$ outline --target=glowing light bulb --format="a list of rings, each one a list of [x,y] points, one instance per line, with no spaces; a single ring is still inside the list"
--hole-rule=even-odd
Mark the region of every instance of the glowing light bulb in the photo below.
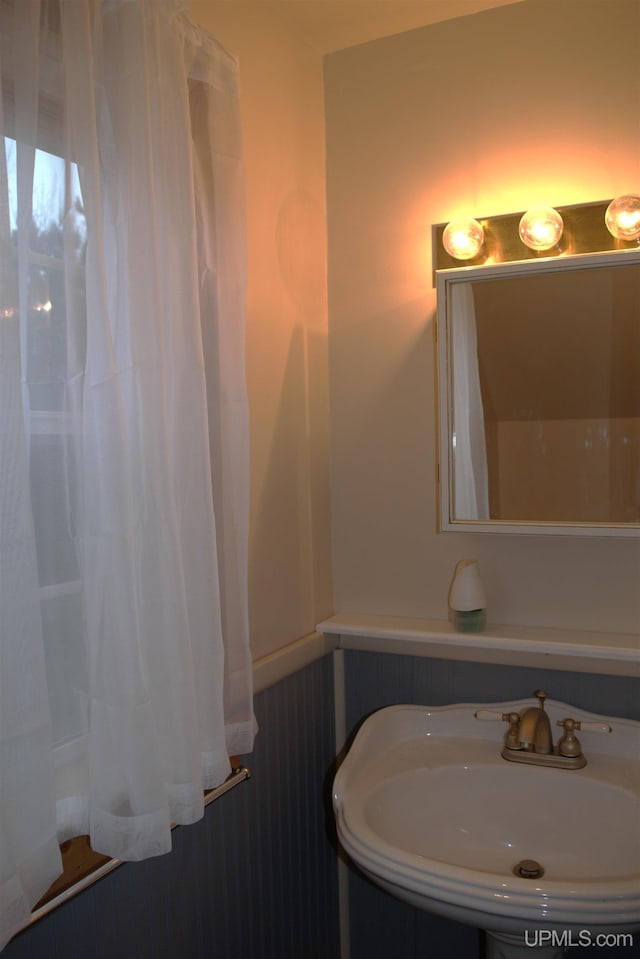
[[[472,218],[462,218],[450,222],[444,230],[442,240],[444,246],[449,255],[456,259],[465,260],[475,258],[480,252],[484,243],[484,230],[479,222]]]
[[[524,213],[519,224],[519,234],[522,241],[529,248],[535,250],[548,250],[557,245],[563,233],[563,221],[561,216],[555,209],[547,207],[538,207]]]
[[[640,237],[640,196],[631,194],[616,198],[610,203],[605,214],[605,223],[610,233],[616,238],[630,241]]]

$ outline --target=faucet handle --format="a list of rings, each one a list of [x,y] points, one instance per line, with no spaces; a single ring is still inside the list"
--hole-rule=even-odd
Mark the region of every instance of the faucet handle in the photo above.
[[[607,723],[580,721],[568,717],[556,722],[557,726],[563,727],[564,731],[558,742],[558,754],[565,757],[579,757],[582,753],[581,745],[575,734],[575,730],[582,730],[600,733],[608,733],[612,732],[612,727]]]
[[[520,715],[516,711],[512,712],[502,713],[496,710],[484,709],[480,709],[475,711],[474,715],[476,719],[490,721],[503,721],[509,723],[509,730],[506,732],[504,742],[506,747],[510,749],[520,749],[521,745],[519,739],[519,729]]]
[[[474,718],[481,721],[501,721],[510,722],[510,714],[501,712],[496,710],[486,709],[479,709],[474,712]]]
[[[578,721],[568,718],[556,721],[556,725],[564,727],[566,729],[588,731],[603,734],[608,734],[613,732],[612,727],[607,723],[602,722]]]

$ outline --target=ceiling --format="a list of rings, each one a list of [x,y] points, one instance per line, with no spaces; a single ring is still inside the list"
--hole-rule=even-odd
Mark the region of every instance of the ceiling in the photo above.
[[[275,14],[287,21],[292,30],[321,54],[367,42],[441,21],[455,18],[523,0],[262,0],[262,6],[270,8]]]

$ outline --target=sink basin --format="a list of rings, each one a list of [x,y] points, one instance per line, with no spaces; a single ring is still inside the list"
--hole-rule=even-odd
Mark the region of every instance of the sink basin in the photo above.
[[[537,703],[534,699],[494,704],[460,704],[442,707],[394,706],[380,710],[365,720],[334,780],[333,798],[338,834],[344,849],[365,873],[387,891],[421,908],[498,933],[521,936],[528,930],[593,930],[593,934],[640,930],[640,723],[590,714],[550,699],[545,704],[555,733],[555,722],[568,716],[584,722],[610,723],[611,734],[582,730],[579,735],[588,765],[574,770],[511,763],[501,758],[504,724],[476,720],[475,709],[518,712]],[[512,872],[522,860],[533,860],[541,866],[542,876],[525,878]]]

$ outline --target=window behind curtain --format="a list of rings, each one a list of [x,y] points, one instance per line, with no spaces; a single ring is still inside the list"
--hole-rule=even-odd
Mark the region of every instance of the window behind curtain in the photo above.
[[[2,72],[0,180],[0,596],[2,602],[0,730],[0,882],[3,890],[0,941],[12,931],[59,872],[58,841],[89,832],[94,849],[115,859],[139,860],[171,850],[171,821],[187,825],[203,815],[203,788],[214,788],[228,776],[230,753],[250,752],[254,733],[246,587],[248,516],[248,411],[244,373],[244,288],[246,264],[237,62],[186,19],[179,0],[0,0],[0,68]],[[198,98],[197,131],[188,107],[193,84],[206,86],[207,96]]]
[[[81,588],[74,540],[73,511],[77,497],[76,461],[77,415],[66,385],[70,367],[84,352],[86,317],[84,294],[84,261],[86,245],[86,226],[77,169],[73,163],[42,148],[35,151],[31,222],[28,234],[27,308],[20,318],[20,332],[30,471],[30,487],[38,562],[38,578],[55,744],[62,743],[86,731],[86,699],[80,699],[79,690],[86,690],[82,620]],[[17,226],[16,141],[5,136],[11,236],[17,258]]]

